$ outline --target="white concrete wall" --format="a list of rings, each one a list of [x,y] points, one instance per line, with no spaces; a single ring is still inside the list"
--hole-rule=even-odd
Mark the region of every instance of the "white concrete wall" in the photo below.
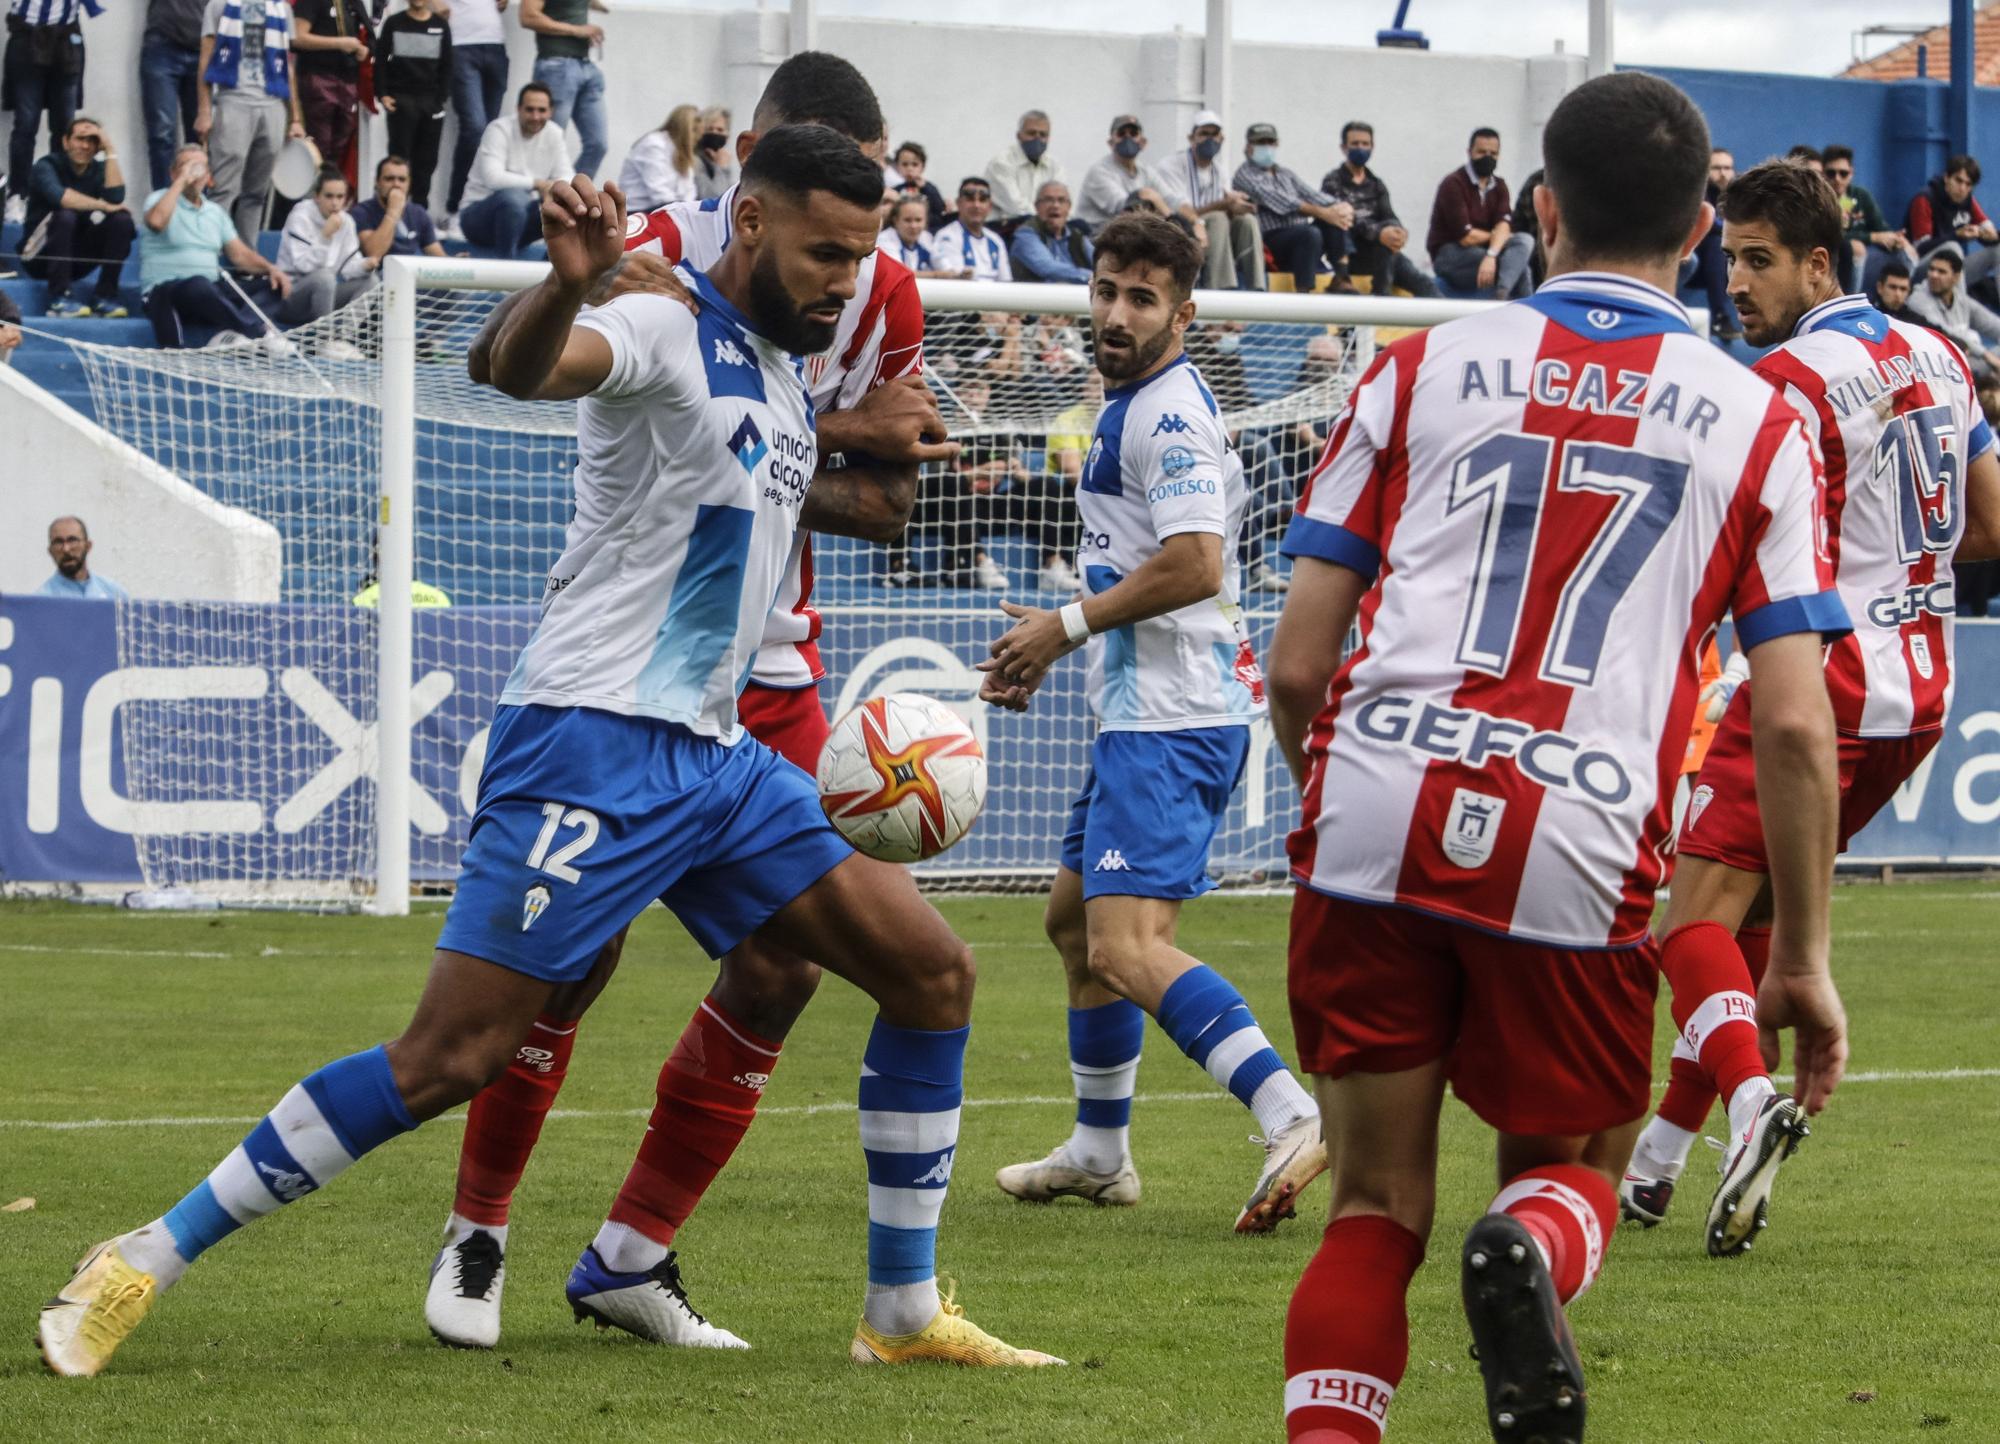
[[[1075,181],[1101,155],[1110,117],[1126,110],[1140,115],[1149,130],[1151,159],[1179,149],[1202,95],[1204,40],[1199,34],[1138,35],[822,17],[819,44],[855,61],[878,89],[894,140],[917,139],[931,152],[931,176],[946,193],[1007,144],[1021,110],[1040,107],[1052,116],[1054,152]],[[1246,125],[1263,119],[1279,125],[1285,162],[1314,182],[1338,160],[1339,125],[1354,117],[1377,126],[1378,165],[1407,223],[1421,236],[1436,183],[1462,156],[1472,127],[1490,124],[1503,133],[1502,175],[1516,184],[1539,164],[1540,124],[1565,89],[1583,79],[1583,57],[1510,58],[1362,48],[1238,44],[1231,55],[1233,96],[1225,106],[1232,166]],[[743,127],[768,72],[786,55],[787,16],[780,6],[766,13],[614,9],[604,20],[609,37],[603,58],[611,113],[609,169],[615,172],[631,143],[681,101],[730,104]],[[88,23],[86,107],[118,137],[135,194],[144,189],[144,141],[136,76],[145,7],[133,0]],[[534,45],[510,6],[507,16],[515,88],[529,79]],[[381,153],[378,121],[370,156]]]
[[[62,515],[81,515],[93,538],[90,568],[124,586],[136,598],[277,602],[281,593],[282,545],[278,530],[247,512],[218,503],[8,368],[0,365],[0,431],[8,458],[44,458],[44,464],[0,463],[0,591],[27,592],[38,588],[54,570],[46,550],[47,523]]]

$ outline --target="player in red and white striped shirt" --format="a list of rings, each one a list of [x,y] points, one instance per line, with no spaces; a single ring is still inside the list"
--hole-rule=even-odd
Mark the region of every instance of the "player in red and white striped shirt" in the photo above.
[[[1826,511],[1840,594],[1856,630],[1831,647],[1825,668],[1839,739],[1840,847],[1865,825],[1938,743],[1954,686],[1951,560],[1991,556],[2000,519],[2000,463],[1963,354],[1939,332],[1884,317],[1860,295],[1842,295],[1836,280],[1842,217],[1832,192],[1812,171],[1772,161],[1733,180],[1723,202],[1731,290],[1753,344],[1776,346],[1754,368],[1796,408],[1824,458]],[[1637,1146],[1621,1187],[1624,1213],[1648,1226],[1661,1222],[1691,1146],[1720,1090],[1731,1114],[1731,1142],[1705,1229],[1710,1254],[1737,1253],[1761,1227],[1774,1174],[1797,1140],[1771,1123],[1781,1110],[1757,1045],[1755,995],[1772,945],[1767,856],[1751,743],[1752,685],[1744,686],[1724,716],[1689,800],[1665,929],[1682,943],[1663,958],[1678,1026],[1669,1090]]]
[[[801,510],[799,533],[737,714],[753,737],[812,773],[829,729],[818,693],[820,616],[811,606],[811,529],[884,541],[900,534],[910,511],[918,463],[953,456],[930,392],[921,381],[923,320],[914,278],[899,262],[877,251],[864,262],[830,349],[806,363],[820,456],[846,455],[849,465],[821,463]],[[660,1342],[701,1347],[745,1347],[734,1335],[709,1324],[688,1305],[669,1244],[747,1130],[785,1036],[816,990],[819,969],[753,938],[725,957],[715,986],[688,1024],[659,1076],[658,1103],[636,1160],[594,1244],[605,1271],[639,1279],[632,1287],[594,1296],[589,1308],[598,1319]],[[557,992],[505,1075],[475,1097],[468,1115],[454,1205],[426,1299],[426,1322],[447,1343],[488,1348],[497,1341],[510,1199],[565,1077],[578,1020],[610,979],[622,949],[623,933],[602,952],[587,979]],[[849,135],[879,160],[885,129],[874,91],[850,63],[821,52],[802,52],[775,70],[737,153],[747,161],[760,130],[815,121]],[[705,272],[723,255],[735,221],[736,187],[713,201],[673,205],[630,220],[619,288],[660,290],[690,300],[669,266],[682,260]]]
[[[1615,1187],[1648,1104],[1656,968],[1647,933],[1707,639],[1732,608],[1759,687],[1754,725],[1774,821],[1770,846],[1794,989],[1767,1010],[1766,1023],[1798,1025],[1801,1089],[1817,1108],[1839,1077],[1846,1050],[1840,1005],[1826,968],[1834,817],[1833,724],[1819,665],[1822,637],[1848,631],[1822,547],[1815,458],[1799,418],[1781,398],[1698,336],[1670,294],[1679,262],[1713,223],[1703,197],[1710,143],[1698,110],[1667,81],[1628,71],[1590,81],[1564,98],[1547,125],[1537,212],[1553,279],[1534,297],[1395,342],[1357,386],[1301,499],[1285,548],[1299,560],[1268,665],[1276,741],[1304,787],[1304,819],[1289,843],[1296,883],[1289,984],[1302,1065],[1316,1076],[1335,1178],[1331,1223],[1293,1298],[1286,1334],[1286,1426],[1295,1442],[1376,1444],[1409,1353],[1405,1296],[1433,1220],[1438,1114],[1445,1085],[1499,1132],[1500,1192],[1464,1241],[1462,1283],[1496,1438],[1580,1438],[1585,1410],[1582,1373],[1562,1310],[1597,1274],[1618,1213]],[[1343,665],[1339,645],[1358,609],[1362,643]]]

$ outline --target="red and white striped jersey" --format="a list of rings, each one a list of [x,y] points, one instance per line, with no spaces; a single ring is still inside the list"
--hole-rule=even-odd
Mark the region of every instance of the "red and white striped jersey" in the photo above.
[[[1797,414],[1776,392],[1693,333],[1682,308],[1663,292],[1624,276],[1583,272],[1554,279],[1532,298],[1402,339],[1385,350],[1353,392],[1300,499],[1284,548],[1376,577],[1359,610],[1361,644],[1339,671],[1310,733],[1303,821],[1289,841],[1295,880],[1330,895],[1413,908],[1514,937],[1568,947],[1629,946],[1646,937],[1671,823],[1671,803],[1696,703],[1701,653],[1722,616],[1733,609],[1743,647],[1793,632],[1846,633],[1825,540],[1816,457]]]
[[[1758,361],[1753,369],[1780,388],[1799,410],[1824,459],[1827,511],[1840,594],[1856,630],[1829,651],[1827,678],[1839,730],[1855,736],[1895,737],[1942,727],[1953,691],[1953,556],[1962,535],[1968,467],[1995,443],[1977,400],[1969,367],[1953,342],[1935,331],[1886,318],[1859,295],[1847,295],[1808,311],[1790,338]]]
[[[816,410],[853,408],[868,391],[892,379],[922,372],[924,318],[913,274],[897,260],[877,250],[861,263],[855,297],[845,305],[832,347],[805,361],[805,375]],[[822,619],[810,602],[813,578],[810,534],[801,530],[794,540],[791,560],[776,596],[750,680],[764,686],[794,688],[812,685],[824,674],[817,645]],[[651,251],[706,271],[718,261],[729,243],[737,186],[700,203],[677,203],[629,219],[625,251]]]

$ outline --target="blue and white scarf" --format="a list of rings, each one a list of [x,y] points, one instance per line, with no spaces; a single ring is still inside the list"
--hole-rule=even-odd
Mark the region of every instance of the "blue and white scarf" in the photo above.
[[[291,7],[287,0],[266,0],[264,17],[263,76],[266,94],[282,100],[290,99],[289,65]],[[217,25],[211,62],[203,77],[204,82],[230,89],[237,88],[243,49],[242,0],[228,0]]]

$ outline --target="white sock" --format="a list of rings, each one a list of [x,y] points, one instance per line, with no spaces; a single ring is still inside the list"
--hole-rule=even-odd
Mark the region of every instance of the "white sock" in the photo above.
[[[643,1273],[649,1271],[666,1258],[670,1248],[649,1238],[627,1225],[607,1220],[597,1232],[593,1245],[608,1269],[623,1273]]]
[[[1732,1146],[1746,1136],[1752,1126],[1765,1099],[1775,1093],[1775,1088],[1768,1076],[1755,1076],[1740,1084],[1727,1104],[1732,1133]]]
[[[127,1264],[153,1276],[158,1289],[163,1292],[177,1282],[185,1272],[189,1262],[179,1254],[166,1220],[162,1218],[120,1237],[117,1242],[120,1254]]]
[[[465,1218],[454,1211],[448,1217],[444,1235],[444,1247],[449,1248],[462,1242],[475,1232],[483,1231],[492,1236],[504,1251],[506,1247],[509,1228],[507,1224],[495,1225],[477,1223]]]
[[[1317,1111],[1316,1103],[1287,1069],[1272,1074],[1259,1085],[1252,1097],[1250,1105],[1266,1137],[1273,1137],[1301,1119],[1313,1117]]]
[[[928,1325],[938,1313],[940,1304],[935,1277],[921,1282],[892,1285],[868,1284],[863,1315],[867,1323],[879,1333],[893,1337],[915,1333]]]
[[[1635,1146],[1632,1165],[1637,1172],[1671,1180],[1678,1180],[1697,1134],[1682,1128],[1657,1115],[1647,1124]]]
[[[1066,1149],[1070,1159],[1075,1165],[1092,1173],[1105,1174],[1114,1173],[1124,1167],[1129,1158],[1129,1126],[1110,1128],[1076,1123]]]

